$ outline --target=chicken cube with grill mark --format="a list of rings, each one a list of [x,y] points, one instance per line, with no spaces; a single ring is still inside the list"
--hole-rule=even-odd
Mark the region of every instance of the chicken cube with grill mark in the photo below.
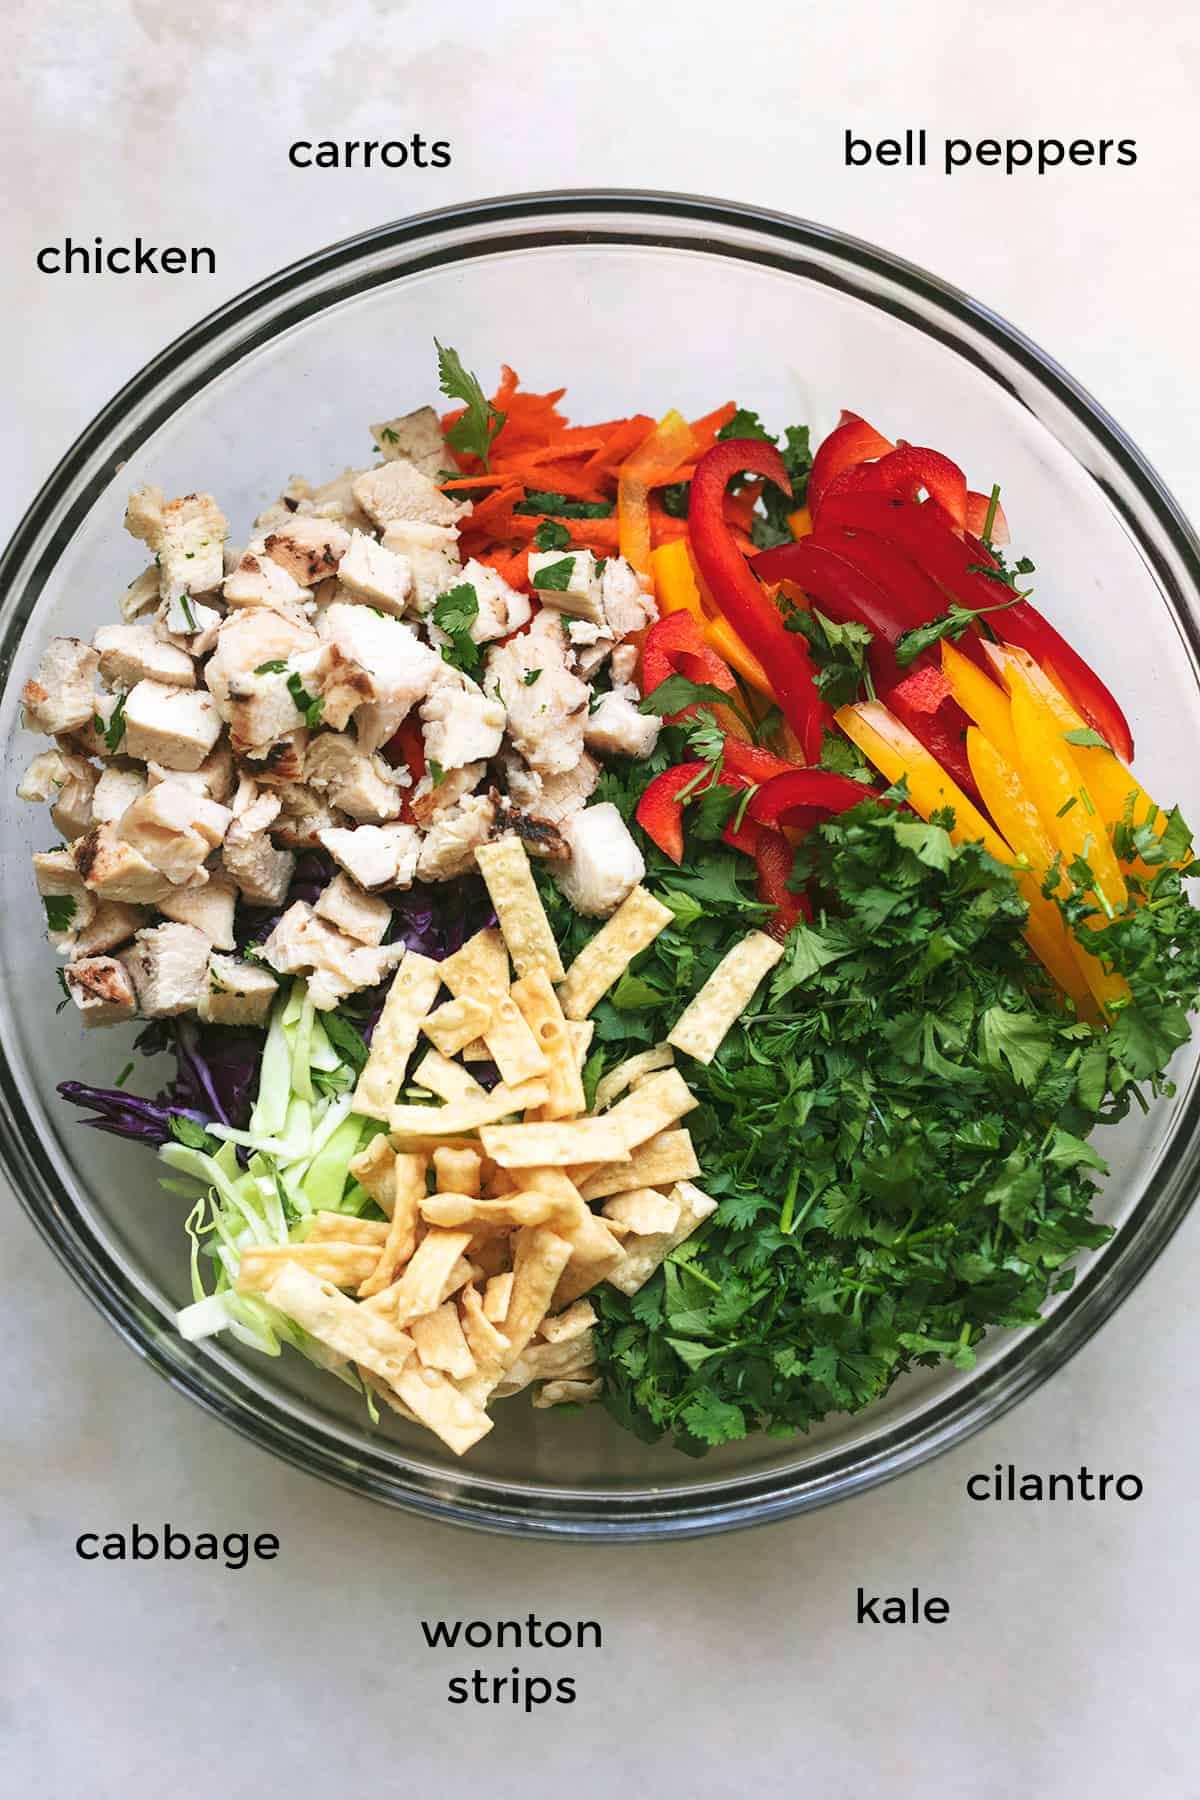
[[[317,917],[309,903],[297,901],[289,907],[261,947],[261,956],[278,974],[305,976],[310,997],[319,1010],[329,1010],[352,993],[378,984],[406,953],[403,943],[385,947],[370,947],[354,942],[332,925]]]
[[[22,691],[24,728],[53,736],[90,725],[95,707],[94,681],[99,667],[99,655],[92,646],[72,637],[55,637],[50,640],[35,677],[26,682]]]
[[[445,667],[437,653],[419,640],[409,626],[390,618],[380,618],[367,607],[336,601],[322,613],[319,627],[322,638],[350,662],[366,672],[369,688],[367,700],[355,713],[356,734],[360,747],[369,754],[388,742],[413,707],[443,675]]]
[[[65,970],[65,983],[69,996],[79,1012],[82,1024],[88,1028],[124,1022],[136,1016],[137,1004],[134,986],[126,969],[120,961],[105,955],[96,955],[78,960]]]
[[[129,942],[138,930],[150,923],[149,910],[145,907],[114,901],[96,902],[94,915],[90,921],[72,933],[66,946],[71,963],[93,956],[105,955]]]
[[[440,770],[438,778],[428,772],[422,776],[411,792],[410,809],[418,825],[428,828],[439,813],[454,805],[465,796],[473,792],[483,778],[486,771],[486,764],[480,760],[452,770]]]
[[[527,632],[504,645],[494,647],[487,655],[484,690],[504,704],[508,715],[507,731],[514,747],[533,769],[546,776],[561,775],[575,768],[583,754],[589,690],[566,666],[567,645],[560,616],[550,610],[539,613]]]
[[[528,595],[510,586],[496,570],[472,558],[463,567],[458,580],[471,585],[477,597],[478,613],[470,628],[470,635],[474,642],[481,644],[505,637],[527,625],[532,613],[532,603]]]
[[[84,883],[71,851],[59,850],[35,853],[32,860],[36,886],[45,906],[48,938],[59,948],[68,948],[71,936],[90,924],[97,911],[96,898]]]
[[[267,558],[280,566],[300,586],[310,588],[327,577],[335,574],[350,543],[350,535],[343,526],[331,520],[299,515],[264,535],[261,547]]]
[[[210,944],[205,935],[193,926],[170,922],[138,931],[132,946],[121,954],[120,960],[133,983],[139,1013],[147,1017],[169,1017],[197,1010],[206,989]]]
[[[183,591],[190,595],[210,592],[220,586],[224,573],[223,549],[228,527],[226,520],[211,493],[193,493],[167,501],[162,490],[148,485],[131,493],[125,517],[126,530],[142,541],[156,554],[160,598],[167,600]]]
[[[299,607],[311,599],[311,590],[297,581],[287,568],[264,551],[251,548],[244,552],[234,569],[225,579],[222,592],[227,605],[233,609],[247,609],[259,607]]]
[[[560,774],[544,775],[531,768],[517,755],[505,758],[505,776],[510,799],[526,816],[553,825],[559,825],[584,806],[598,784],[601,772],[600,763],[586,751],[574,768]]]
[[[225,951],[234,949],[234,919],[238,890],[228,872],[222,868],[210,872],[208,881],[201,887],[179,887],[158,901],[158,910],[169,920],[191,926],[200,931],[215,949]]]
[[[33,759],[22,777],[17,789],[18,797],[29,802],[51,801],[51,818],[64,839],[72,840],[91,827],[96,818],[95,803],[98,782],[96,770],[87,759],[67,751],[56,749],[41,753]]]
[[[170,892],[173,884],[133,846],[120,838],[113,823],[105,823],[95,827],[72,844],[71,853],[75,867],[88,890],[98,898],[137,904],[155,904]]]

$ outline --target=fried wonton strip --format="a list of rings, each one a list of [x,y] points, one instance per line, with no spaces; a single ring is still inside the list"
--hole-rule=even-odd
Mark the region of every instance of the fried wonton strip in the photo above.
[[[477,933],[457,951],[439,964],[442,982],[454,997],[469,997],[491,1008],[509,989],[509,958],[500,930],[496,927],[488,927]]]
[[[236,1281],[237,1291],[265,1293],[281,1268],[290,1266],[304,1271],[337,1287],[354,1287],[370,1276],[381,1256],[378,1245],[324,1240],[312,1243],[259,1246],[249,1247],[242,1253]]]
[[[486,1062],[491,1060],[490,1052],[484,1040],[480,1038],[467,1045],[461,1053],[464,1062]]]
[[[675,915],[641,886],[635,888],[617,910],[580,952],[562,980],[559,997],[564,1013],[568,1019],[584,1020],[634,958],[651,943]]]
[[[578,1181],[584,1200],[589,1202],[639,1187],[660,1186],[699,1175],[700,1170],[690,1135],[686,1128],[659,1133],[638,1146],[629,1161],[604,1164]]]
[[[603,1216],[608,1220],[625,1225],[634,1235],[645,1236],[672,1232],[680,1219],[680,1203],[651,1188],[640,1188],[608,1198],[602,1206]]]
[[[539,1337],[547,1343],[562,1343],[581,1336],[597,1324],[597,1316],[591,1302],[581,1300],[563,1311],[545,1318],[539,1329]]]
[[[363,1302],[363,1308],[374,1312],[399,1326],[435,1310],[448,1296],[445,1285],[463,1259],[472,1235],[470,1231],[430,1228],[417,1247],[400,1278],[378,1294]]]
[[[481,1407],[503,1375],[506,1355],[510,1347],[508,1339],[488,1315],[474,1284],[469,1284],[463,1288],[461,1296],[461,1323],[466,1340],[476,1364],[476,1375],[463,1383],[463,1392]]]
[[[542,967],[553,982],[561,980],[564,972],[557,946],[535,885],[525,847],[519,838],[510,834],[476,848],[476,861],[494,906],[503,938],[519,976],[523,977]]]
[[[595,1031],[595,1023],[591,1020],[567,1020],[567,1028],[574,1048],[577,1065],[581,1073],[585,1064]]]
[[[629,1088],[638,1084],[645,1076],[674,1065],[674,1052],[669,1044],[661,1043],[622,1062],[601,1078],[596,1088],[594,1110],[598,1112],[607,1108]]]
[[[503,1324],[510,1301],[513,1282],[513,1274],[511,1269],[491,1277],[486,1283],[482,1303],[483,1311],[487,1319],[498,1326]],[[466,1298],[466,1290],[464,1290],[464,1302]]]
[[[621,1130],[631,1151],[672,1124],[698,1104],[678,1070],[671,1068],[651,1076],[612,1107],[603,1117]]]
[[[374,1029],[367,1062],[360,1073],[354,1096],[354,1111],[385,1121],[403,1082],[409,1059],[417,1042],[421,1024],[432,1008],[441,982],[438,963],[410,950],[399,966],[388,993],[382,1013]]]
[[[489,1093],[437,1107],[410,1105],[393,1106],[390,1111],[390,1128],[393,1139],[460,1137],[545,1101],[548,1091],[544,1081],[530,1081],[513,1088],[501,1083]]]
[[[372,1245],[381,1250],[389,1232],[387,1221],[370,1220],[356,1216],[322,1209],[313,1215],[305,1242],[309,1244],[333,1241]]]
[[[456,1455],[462,1455],[492,1429],[493,1423],[485,1411],[436,1369],[423,1368],[404,1371],[392,1385],[397,1396],[418,1420],[439,1436]]]
[[[564,1403],[587,1404],[598,1399],[603,1390],[603,1379],[598,1376],[590,1380],[571,1378],[561,1378],[542,1383],[533,1396],[532,1405],[540,1409],[553,1407]]]
[[[481,1191],[482,1158],[476,1150],[447,1147],[435,1151],[433,1157],[436,1191],[440,1193],[478,1197]]]
[[[476,1364],[460,1325],[457,1307],[453,1301],[446,1301],[429,1315],[413,1321],[409,1329],[415,1345],[417,1355],[423,1367],[440,1370],[455,1380],[465,1380],[476,1373]]]
[[[504,1322],[504,1334],[510,1341],[504,1357],[505,1368],[510,1368],[524,1350],[547,1312],[559,1279],[571,1256],[571,1244],[548,1226],[524,1227],[514,1238],[513,1274],[514,1278],[509,1307]]]
[[[550,1067],[550,1059],[535,1037],[511,994],[505,994],[497,1003],[483,1040],[505,1083],[515,1085],[546,1074]]]
[[[341,1294],[335,1286],[294,1265],[281,1266],[271,1282],[267,1298],[276,1307],[335,1353],[380,1376],[387,1384],[396,1387],[414,1347],[413,1340],[391,1322]]]
[[[670,1232],[629,1239],[620,1263],[607,1277],[611,1284],[627,1295],[635,1293],[640,1289],[670,1253],[691,1234],[704,1219],[717,1210],[717,1202],[687,1181],[676,1184],[669,1196],[680,1204],[679,1220]]]
[[[590,1161],[618,1161],[629,1157],[626,1134],[619,1124],[612,1124],[610,1115],[604,1118],[584,1118],[571,1121],[482,1126],[480,1136],[485,1152],[505,1168],[522,1168],[543,1165],[564,1167]]]
[[[479,1097],[485,1091],[468,1071],[436,1050],[430,1049],[413,1071],[412,1079],[414,1083],[424,1088],[446,1102]]]
[[[481,1001],[465,995],[453,998],[435,1009],[423,1020],[421,1028],[437,1050],[447,1057],[453,1057],[469,1043],[484,1033],[492,1017],[491,1009]]]
[[[590,1331],[579,1339],[561,1344],[535,1342],[528,1345],[520,1357],[507,1368],[495,1391],[497,1398],[508,1398],[536,1380],[577,1377],[585,1371],[591,1373],[595,1366],[594,1336]]]
[[[385,1133],[376,1135],[349,1163],[350,1172],[390,1221],[395,1205],[396,1154]]]
[[[375,1269],[358,1290],[360,1300],[368,1298],[382,1291],[394,1281],[398,1273],[409,1261],[415,1252],[420,1201],[426,1194],[427,1159],[423,1154],[396,1154],[393,1172],[393,1207],[387,1239]]]
[[[668,1035],[668,1042],[705,1064],[710,1063],[728,1031],[748,1005],[763,978],[784,954],[784,944],[762,932],[754,930],[728,952],[684,1010]]]
[[[537,1110],[536,1117],[542,1121],[571,1118],[585,1111],[585,1099],[578,1058],[555,990],[543,969],[512,984],[511,997],[548,1062],[546,1078],[550,1098]]]
[[[509,1230],[524,1226],[544,1224],[559,1217],[563,1214],[563,1204],[548,1194],[522,1191],[499,1199],[474,1199],[455,1193],[441,1193],[424,1197],[421,1204],[421,1215],[431,1224],[447,1229],[470,1229],[474,1234],[482,1231]]]
[[[621,1243],[610,1230],[605,1220],[589,1211],[585,1205],[578,1218],[568,1223],[557,1223],[555,1229],[571,1243],[572,1257],[555,1291],[552,1304],[558,1312],[595,1287],[608,1276],[613,1268],[619,1267],[624,1253]]]

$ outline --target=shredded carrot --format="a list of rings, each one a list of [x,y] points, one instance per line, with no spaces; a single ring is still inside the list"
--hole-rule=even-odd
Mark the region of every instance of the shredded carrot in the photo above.
[[[706,415],[692,422],[691,427],[697,459],[715,444],[719,431],[729,424],[737,410],[735,402],[730,401]]]

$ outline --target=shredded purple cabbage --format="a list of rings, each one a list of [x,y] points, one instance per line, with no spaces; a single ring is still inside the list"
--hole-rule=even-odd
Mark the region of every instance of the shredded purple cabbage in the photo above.
[[[256,1091],[265,1033],[256,1029],[205,1024],[191,1016],[150,1021],[134,1042],[143,1055],[174,1054],[176,1075],[154,1099],[68,1080],[57,1085],[60,1097],[97,1115],[80,1121],[99,1130],[157,1147],[171,1139],[170,1117],[180,1115],[206,1127],[215,1122],[239,1128],[247,1126]],[[388,938],[439,961],[454,953],[477,931],[496,922],[484,883],[472,876],[437,888],[420,886],[390,895],[394,922]],[[240,908],[234,930],[241,951],[266,940],[285,909],[299,899],[313,903],[335,870],[324,851],[306,851],[299,856],[285,905],[275,910]],[[390,980],[355,996],[345,1008],[368,1044],[383,1007]],[[485,1086],[491,1085],[490,1065],[476,1065],[475,1074]]]

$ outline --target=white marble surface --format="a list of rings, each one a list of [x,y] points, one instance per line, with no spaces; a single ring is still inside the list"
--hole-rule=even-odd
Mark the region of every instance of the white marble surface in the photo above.
[[[1193,1794],[1195,1529],[1194,1220],[1111,1325],[1038,1396],[958,1452],[854,1503],[756,1533],[658,1549],[562,1549],[490,1541],[398,1517],[291,1472],[174,1396],[91,1312],[21,1218],[10,1214],[3,1258],[5,1665],[0,1793],[132,1800],[316,1788],[346,1794],[484,1789],[499,1800],[561,1790],[599,1799],[636,1782],[673,1797],[817,1794],[824,1800],[1142,1795],[1161,1800]],[[491,192],[606,183],[707,191],[807,214],[903,252],[992,304],[1062,359],[1124,423],[1192,512],[1200,511],[1194,301],[1200,269],[1193,129],[1200,37],[1181,0],[1136,13],[1112,0],[826,6],[631,3],[573,10],[518,0],[481,27],[483,9],[353,0],[334,8],[128,0],[89,10],[50,0],[11,19],[6,36],[6,409],[0,525],[7,530],[73,434],[146,357],[209,308],[306,250],[390,217]],[[475,1659],[423,1649],[420,1617],[524,1614],[600,1619],[603,1650],[482,1657],[482,1666],[576,1676],[579,1702],[536,1713],[446,1704],[446,1678]],[[934,134],[1136,136],[1137,167],[1016,176],[843,169],[843,129],[879,136],[923,124]],[[131,1521],[279,1532],[279,1561],[239,1573],[79,1563],[74,1536]],[[220,272],[208,280],[47,279],[32,267],[41,243],[96,234],[215,245]],[[1045,1471],[1079,1463],[1142,1474],[1146,1495],[1136,1506],[995,1507],[965,1499],[965,1476],[998,1460]],[[450,137],[453,167],[421,174],[290,170],[285,149],[294,138],[404,136]],[[854,1625],[854,1591],[916,1584],[951,1600],[946,1626],[876,1629]]]

